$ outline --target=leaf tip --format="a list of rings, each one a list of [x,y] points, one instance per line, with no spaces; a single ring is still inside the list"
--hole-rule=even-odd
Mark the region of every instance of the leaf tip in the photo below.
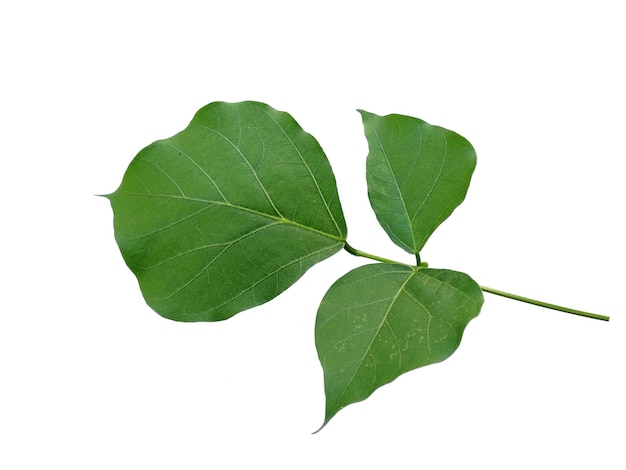
[[[331,415],[331,417],[327,417],[319,428],[310,434],[314,435],[318,433],[323,429],[324,429],[332,417]]]
[[[318,433],[324,428],[326,423],[323,424],[316,430],[311,433],[311,435],[314,435]]]

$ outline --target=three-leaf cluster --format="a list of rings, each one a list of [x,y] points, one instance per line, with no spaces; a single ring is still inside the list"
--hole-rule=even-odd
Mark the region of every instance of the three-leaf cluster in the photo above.
[[[187,128],[171,138],[155,142],[142,150],[132,161],[118,190],[107,196],[113,206],[115,237],[124,259],[137,278],[146,302],[160,315],[178,321],[216,321],[271,300],[297,281],[311,266],[348,247],[347,230],[331,165],[316,139],[304,131],[290,115],[258,102],[225,103],[216,101],[199,110]],[[411,117],[399,115],[380,116],[360,110],[369,147],[367,178],[369,200],[378,220],[393,242],[416,257],[415,266],[383,262],[362,266],[344,275],[331,286],[318,309],[315,331],[316,346],[324,372],[326,399],[325,425],[341,408],[368,397],[374,390],[410,370],[444,360],[454,352],[469,321],[478,315],[483,302],[481,288],[466,274],[449,270],[431,269],[420,263],[419,252],[433,232],[465,198],[477,159],[470,143],[458,134]]]

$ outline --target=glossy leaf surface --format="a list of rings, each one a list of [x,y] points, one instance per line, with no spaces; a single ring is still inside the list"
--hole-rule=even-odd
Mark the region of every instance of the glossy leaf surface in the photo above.
[[[398,264],[372,264],[357,268],[341,278],[330,288],[319,307],[315,332],[317,350],[324,372],[326,399],[325,425],[342,407],[366,399],[376,389],[412,369],[442,361],[451,355],[458,347],[464,330],[469,321],[478,315],[483,302],[481,288],[466,274],[448,270],[430,269],[418,269]]]
[[[464,199],[476,164],[476,154],[470,143],[460,135],[443,128],[431,125],[417,118],[394,114],[382,117],[360,110],[369,147],[367,162],[367,180],[370,203],[380,223],[394,242],[409,253],[417,254],[437,227],[443,222]]]
[[[131,163],[118,190],[109,196],[114,212],[115,237],[126,262],[137,277],[146,302],[160,314],[168,318],[184,321],[211,321],[225,319],[239,312],[270,300],[298,280],[307,269],[341,249],[346,237],[346,228],[330,163],[316,140],[302,129],[289,114],[277,111],[262,103],[244,102],[240,103],[212,103],[199,110],[187,128],[171,138],[155,142],[141,151]]]

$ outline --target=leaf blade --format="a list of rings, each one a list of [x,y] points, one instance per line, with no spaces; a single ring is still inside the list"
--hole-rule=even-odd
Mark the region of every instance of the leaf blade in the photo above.
[[[113,207],[115,236],[126,263],[136,275],[146,302],[162,316],[181,321],[212,321],[225,319],[241,311],[268,301],[289,287],[313,265],[340,250],[346,239],[346,227],[331,167],[319,144],[288,115],[256,102],[212,103],[198,111],[186,129],[170,138],[156,142],[143,149],[131,163],[118,190],[108,197]]]
[[[365,399],[381,386],[385,385],[404,373],[419,367],[443,361],[455,351],[460,343],[464,329],[470,320],[477,316],[482,305],[483,297],[479,286],[465,274],[449,270],[427,269],[415,269],[407,266],[388,264],[371,264],[353,270],[340,279],[329,289],[320,306],[316,322],[316,347],[324,371],[325,389],[327,399],[324,425],[345,406]]]
[[[369,149],[367,160],[367,183],[370,202],[379,222],[394,242],[409,253],[418,254],[430,236],[464,199],[476,164],[476,154],[470,143],[459,134],[412,117],[394,114],[382,117],[359,109],[361,114]]]

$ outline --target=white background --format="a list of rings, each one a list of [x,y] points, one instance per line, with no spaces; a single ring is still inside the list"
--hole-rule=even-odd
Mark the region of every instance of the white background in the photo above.
[[[241,469],[247,468],[626,469],[624,270],[625,48],[625,13],[618,1],[362,1],[76,2],[6,1],[0,7],[0,93],[2,249],[2,299],[0,318],[0,469]],[[367,148],[357,107],[379,114],[403,113],[458,131],[478,149],[478,165],[466,201],[432,237],[421,256],[433,266],[464,271],[484,285],[612,316],[607,323],[547,310],[488,295],[481,315],[469,325],[459,351],[446,362],[408,373],[361,403],[344,408],[320,434],[312,435],[324,419],[323,381],[312,338],[317,305],[334,279],[367,261],[342,252],[310,270],[299,282],[275,300],[221,323],[183,324],[162,319],[145,305],[133,275],[126,267],[114,241],[109,202],[93,195],[115,191],[131,158],[145,145],[183,130],[197,109],[212,101],[260,100],[289,113],[319,140],[333,165],[353,247],[406,261],[378,226],[367,201],[364,172]]]

